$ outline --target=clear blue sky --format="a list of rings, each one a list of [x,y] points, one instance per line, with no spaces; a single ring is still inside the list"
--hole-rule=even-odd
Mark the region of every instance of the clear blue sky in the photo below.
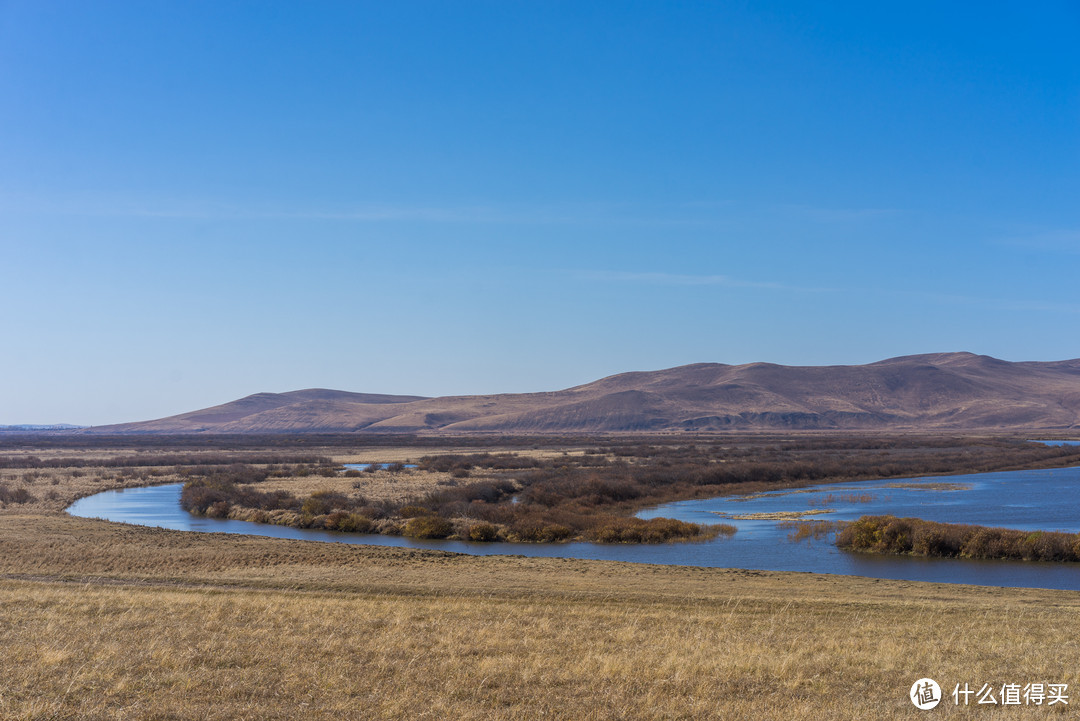
[[[1076,3],[550,2],[112,2],[0,0],[0,423],[103,423],[161,417],[259,392],[315,387],[433,395],[558,389],[614,373],[706,361],[852,365],[911,353],[968,350],[1016,361],[1080,357],[1080,7]]]

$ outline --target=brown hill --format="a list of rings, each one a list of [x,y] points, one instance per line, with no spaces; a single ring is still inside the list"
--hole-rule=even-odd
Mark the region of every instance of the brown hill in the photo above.
[[[365,394],[319,389],[278,394],[262,393],[211,408],[158,420],[94,428],[93,432],[211,433],[334,432],[505,432],[521,433],[768,429],[1068,429],[1080,427],[1080,360],[1014,363],[968,353],[945,353],[901,357],[860,366],[795,367],[761,363],[734,366],[706,363],[649,372],[624,373],[556,392],[430,398]]]

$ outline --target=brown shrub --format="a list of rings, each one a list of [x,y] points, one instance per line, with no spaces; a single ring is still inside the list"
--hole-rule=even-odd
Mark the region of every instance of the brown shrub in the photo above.
[[[448,537],[454,530],[453,525],[450,521],[434,515],[425,515],[411,518],[405,525],[403,535],[415,538],[422,538],[438,539]]]
[[[481,542],[492,542],[498,540],[498,528],[492,524],[484,523],[478,523],[469,527],[468,532],[468,539],[472,541]]]
[[[545,524],[534,521],[525,521],[512,526],[511,533],[517,541],[535,543],[549,543],[565,541],[573,536],[573,531],[568,527],[556,524]]]
[[[336,511],[327,516],[324,524],[327,529],[344,532],[362,533],[366,533],[370,532],[373,526],[372,521],[368,518],[360,514],[343,511]]]
[[[213,518],[224,519],[228,518],[230,510],[230,504],[226,501],[223,500],[212,503],[206,511],[206,516]]]
[[[32,502],[38,500],[26,489],[21,487],[15,488],[11,488],[7,483],[0,483],[0,503],[9,504],[20,504]]]
[[[721,528],[691,523],[675,519],[657,518],[646,520],[635,518],[622,518],[612,517],[601,525],[588,531],[587,537],[595,541],[605,543],[659,543],[677,540],[702,539],[713,537],[720,532]],[[734,527],[729,525],[723,531],[734,534]]]
[[[850,524],[838,534],[836,541],[838,547],[850,550],[892,554],[909,554],[926,556],[1069,562],[1080,561],[1080,535],[1051,532],[1031,532],[1009,529],[957,524],[945,524],[910,518],[900,519],[890,516],[865,516]]]

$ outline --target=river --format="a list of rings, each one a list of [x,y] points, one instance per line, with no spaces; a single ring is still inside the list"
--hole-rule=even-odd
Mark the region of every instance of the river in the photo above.
[[[704,542],[649,545],[575,543],[547,544],[478,543],[333,532],[197,517],[179,508],[180,484],[108,491],[81,499],[68,509],[70,515],[186,531],[229,533],[331,542],[433,549],[478,555],[510,555],[626,561],[630,562],[838,574],[904,580],[1080,590],[1080,564],[1064,564],[877,556],[839,551],[828,539],[793,542],[777,521],[729,518],[748,514],[814,511],[806,519],[849,520],[865,515],[888,513],[944,522],[967,523],[1024,529],[1080,532],[1080,467],[821,485],[812,488],[666,504],[640,512],[639,517],[672,517],[696,522],[736,524],[738,533]]]

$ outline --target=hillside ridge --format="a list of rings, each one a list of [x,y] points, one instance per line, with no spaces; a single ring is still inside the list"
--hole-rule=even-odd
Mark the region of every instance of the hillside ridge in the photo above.
[[[659,370],[624,372],[561,390],[549,392],[437,397],[360,393],[323,389],[254,394],[224,404],[156,420],[96,427],[89,433],[265,433],[288,432],[443,433],[592,433],[661,431],[905,429],[940,430],[1001,429],[1080,429],[1080,359],[1046,362],[1012,362],[966,352],[905,355],[864,365],[788,366],[760,362],[737,365],[697,363]]]

